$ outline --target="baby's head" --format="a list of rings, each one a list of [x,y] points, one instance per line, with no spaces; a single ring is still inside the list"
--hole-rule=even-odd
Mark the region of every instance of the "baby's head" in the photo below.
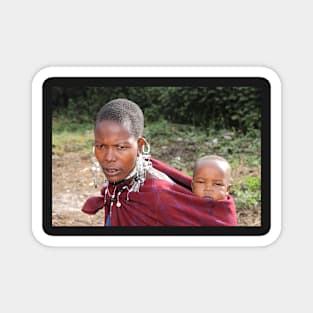
[[[203,157],[197,160],[194,167],[193,177],[191,186],[193,193],[201,197],[208,198],[214,200],[221,200],[225,198],[228,194],[230,189],[231,183],[231,168],[228,162],[223,158],[219,156],[213,155],[208,155],[210,156]]]

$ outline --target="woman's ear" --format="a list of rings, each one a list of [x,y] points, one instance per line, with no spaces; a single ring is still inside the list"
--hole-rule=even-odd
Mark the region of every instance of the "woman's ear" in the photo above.
[[[147,142],[145,138],[143,137],[139,137],[137,141],[138,147],[138,154],[142,153],[143,146],[148,144],[147,143]]]

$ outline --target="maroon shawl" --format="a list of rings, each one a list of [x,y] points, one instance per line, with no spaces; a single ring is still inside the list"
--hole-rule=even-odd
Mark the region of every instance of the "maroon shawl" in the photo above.
[[[191,192],[191,177],[188,176],[156,159],[152,159],[153,167],[168,175],[174,182],[153,178],[148,178],[138,192],[133,192],[129,193],[129,200],[127,200],[127,190],[122,193],[119,198],[121,206],[117,208],[115,200],[112,210],[110,226],[233,226],[237,225],[235,207],[233,199],[230,195],[224,200],[215,201],[199,197],[195,195]],[[82,211],[89,214],[94,214],[104,207],[104,200],[105,188],[102,188],[100,196],[89,197],[83,206]],[[105,210],[105,220],[109,213],[109,195],[107,195]],[[110,184],[108,188],[111,194],[113,191],[113,185]],[[119,190],[124,185],[120,185],[117,190]]]

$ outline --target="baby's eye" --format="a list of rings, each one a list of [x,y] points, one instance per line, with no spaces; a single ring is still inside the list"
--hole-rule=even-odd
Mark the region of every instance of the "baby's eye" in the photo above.
[[[205,182],[203,181],[196,181],[196,183],[203,184]]]

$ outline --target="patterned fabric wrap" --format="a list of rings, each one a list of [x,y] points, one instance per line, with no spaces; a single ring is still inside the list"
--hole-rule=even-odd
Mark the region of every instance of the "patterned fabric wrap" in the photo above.
[[[216,201],[198,197],[191,192],[191,177],[188,176],[160,161],[155,159],[151,159],[154,167],[169,176],[173,182],[155,178],[148,178],[138,192],[133,192],[129,193],[127,201],[127,190],[123,191],[119,197],[120,207],[117,206],[116,198],[113,202],[110,226],[233,226],[237,225],[235,205],[232,196],[227,196],[226,200],[220,200]],[[90,197],[83,206],[82,211],[88,214],[94,214],[104,207],[105,211],[105,218],[109,216],[110,197],[107,192],[105,207],[104,203],[105,187],[101,188],[101,195]],[[112,195],[114,189],[114,185],[108,184],[109,191]],[[125,185],[122,184],[117,186],[116,193]]]

